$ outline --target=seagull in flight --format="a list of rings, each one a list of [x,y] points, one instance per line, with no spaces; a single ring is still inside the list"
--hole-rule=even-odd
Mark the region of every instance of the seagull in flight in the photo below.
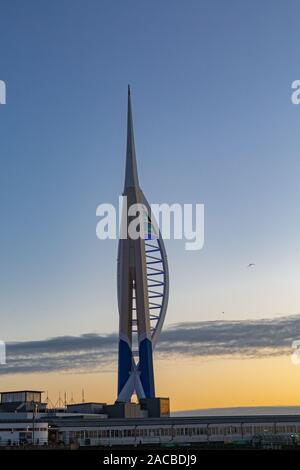
[[[254,267],[255,265],[255,263],[249,263],[247,267],[248,268]]]

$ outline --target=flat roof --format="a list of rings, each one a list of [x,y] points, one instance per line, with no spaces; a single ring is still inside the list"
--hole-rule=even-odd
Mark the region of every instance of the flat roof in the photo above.
[[[67,403],[67,406],[74,406],[91,405],[107,405],[107,403],[105,402],[83,402],[79,403]]]
[[[281,423],[300,423],[300,414],[298,415],[270,415],[222,416],[218,417],[214,416],[188,417],[172,417],[150,418],[110,418],[104,419],[99,417],[99,420],[93,414],[93,418],[89,420],[88,415],[85,415],[84,419],[79,417],[50,417],[41,416],[41,420],[47,420],[50,424],[62,427],[83,427],[88,426],[93,427],[97,426],[102,427],[148,426],[165,426],[188,425],[206,425],[229,424],[240,424]]]
[[[27,390],[21,390],[5,391],[0,391],[0,394],[4,394],[19,393],[28,393],[26,392],[33,393],[44,393],[44,391],[36,390],[29,390],[25,389]]]

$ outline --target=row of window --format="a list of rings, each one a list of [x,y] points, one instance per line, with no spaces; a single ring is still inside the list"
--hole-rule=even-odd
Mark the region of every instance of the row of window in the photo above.
[[[162,437],[167,436],[171,437],[182,436],[219,435],[234,435],[236,434],[251,435],[263,433],[300,433],[300,425],[259,425],[216,426],[188,427],[166,428],[143,428],[121,429],[111,429],[71,431],[69,433],[69,439],[82,439],[89,438],[94,439],[98,438],[107,439],[114,438],[147,437]]]
[[[3,393],[1,397],[1,401],[2,403],[21,402],[29,402],[33,401],[36,402],[40,402],[41,400],[41,393],[39,392],[27,392],[23,391],[25,392],[17,392]]]
[[[19,432],[31,432],[33,431],[32,427],[28,427],[24,428],[1,428],[0,431],[0,435],[1,437],[1,432],[8,432],[12,433]],[[49,431],[48,430],[48,428],[41,428],[35,427],[34,430],[36,432],[40,431],[45,432]]]

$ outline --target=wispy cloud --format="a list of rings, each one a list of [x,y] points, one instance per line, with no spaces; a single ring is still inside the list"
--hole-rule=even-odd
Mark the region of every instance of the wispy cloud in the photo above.
[[[271,319],[248,320],[236,321],[213,321],[186,323],[179,323],[165,330],[162,334],[159,346],[160,352],[174,352],[187,355],[196,356],[208,356],[233,355],[251,357],[261,357],[282,355],[291,353],[291,344],[293,340],[300,338],[300,315],[294,315],[292,316],[283,316]]]
[[[37,372],[67,371],[88,372],[101,369],[102,371],[115,360],[118,339],[116,334],[104,335],[91,333],[78,336],[64,336],[35,341],[31,341],[8,343],[6,347],[7,357],[7,364],[0,367],[0,374],[32,373]]]
[[[174,355],[200,357],[219,356],[242,357],[266,357],[290,354],[292,341],[300,338],[300,314],[269,319],[234,321],[211,321],[187,323],[179,323],[165,328],[161,335],[156,354],[161,355]],[[67,371],[88,372],[99,370],[106,370],[116,363],[118,338],[116,334],[103,335],[90,333],[79,336],[63,336],[37,341],[16,342],[7,344],[7,364],[0,367],[0,374],[32,373],[37,372]]]

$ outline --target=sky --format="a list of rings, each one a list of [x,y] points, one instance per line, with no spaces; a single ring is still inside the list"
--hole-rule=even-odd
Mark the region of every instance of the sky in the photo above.
[[[101,202],[117,204],[123,188],[126,140],[127,83],[131,84],[136,146],[140,184],[150,203],[203,203],[205,207],[205,243],[202,251],[186,252],[183,241],[166,241],[170,272],[170,298],[164,333],[196,329],[197,347],[191,353],[188,342],[178,358],[170,340],[158,351],[155,366],[157,391],[170,397],[173,409],[193,408],[242,405],[299,404],[300,369],[290,362],[290,345],[300,334],[297,318],[300,313],[299,131],[300,107],[291,103],[291,83],[300,78],[298,55],[300,4],[296,1],[189,0],[151,0],[63,0],[43,1],[0,0],[0,80],[6,81],[7,103],[0,106],[0,292],[1,340],[8,342],[8,366],[2,367],[2,389],[32,387],[49,391],[54,399],[62,389],[80,396],[82,387],[90,399],[113,401],[116,393],[116,365],[112,346],[118,327],[116,287],[117,240],[101,241],[96,238],[96,208]],[[80,341],[83,335],[110,340],[110,359],[104,362],[96,346],[88,342],[83,359],[72,354],[69,365],[65,363],[65,348],[58,353],[49,339],[69,338]],[[288,334],[277,343],[282,323],[295,320]],[[263,343],[251,342],[251,354],[243,344],[249,336],[263,335]],[[213,341],[212,350],[200,334],[208,323]],[[31,342],[41,342],[44,348],[36,357]],[[236,346],[238,325],[245,330]],[[24,348],[24,358],[14,352],[17,347]],[[165,356],[167,347],[172,349],[172,360]],[[230,331],[225,341],[219,328]],[[183,380],[177,384],[178,367]],[[224,340],[228,349],[218,348]],[[44,365],[35,364],[39,357]],[[254,261],[255,268],[246,269]]]

